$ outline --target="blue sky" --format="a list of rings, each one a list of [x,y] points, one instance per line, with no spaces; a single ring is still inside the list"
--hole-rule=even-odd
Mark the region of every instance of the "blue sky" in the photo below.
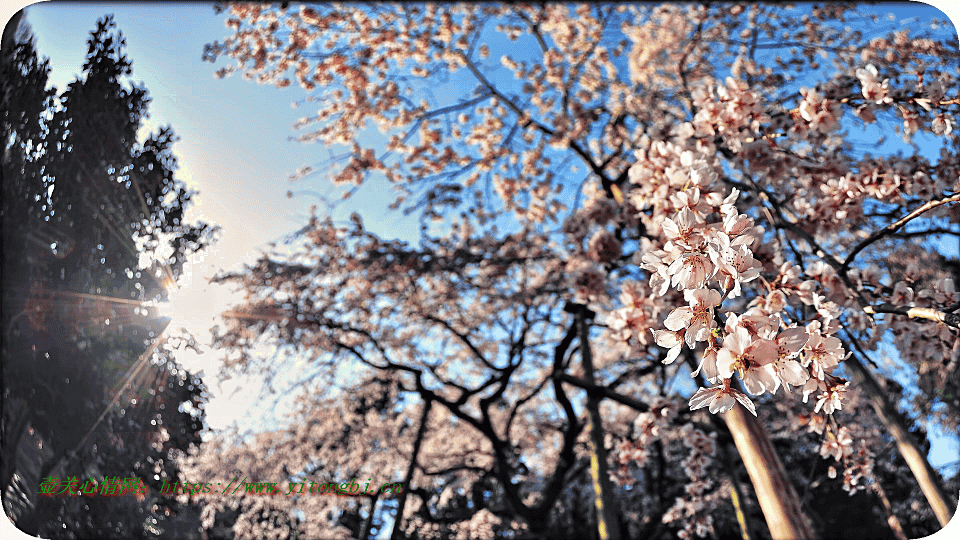
[[[231,268],[254,259],[270,243],[303,226],[316,199],[308,195],[286,198],[287,190],[311,189],[323,193],[335,193],[331,187],[322,184],[322,174],[305,184],[292,184],[287,177],[301,165],[318,163],[327,153],[322,147],[292,142],[293,124],[304,112],[290,107],[302,94],[296,86],[285,90],[253,84],[238,76],[225,79],[214,79],[215,65],[200,61],[203,45],[226,37],[225,17],[215,15],[211,3],[77,3],[52,2],[33,4],[27,10],[27,19],[37,37],[39,52],[52,60],[51,82],[60,90],[79,73],[86,50],[86,39],[100,17],[111,12],[126,39],[126,53],[133,63],[133,80],[143,82],[152,97],[148,130],[170,124],[181,140],[174,146],[179,156],[178,177],[199,191],[194,216],[222,225],[222,239],[190,265],[180,301],[194,316],[182,318],[185,325],[205,340],[204,326],[234,298],[224,289],[205,285],[205,279],[221,268]],[[225,385],[222,391],[216,388],[215,375],[220,360],[216,352],[203,355],[183,354],[181,360],[189,370],[205,370],[207,383],[216,397],[208,406],[208,421],[215,428],[273,406],[273,400],[257,401],[258,381],[242,381],[246,390],[235,392],[236,384]],[[384,216],[387,192],[369,183],[333,217],[342,218],[354,210],[360,211],[369,230],[390,237],[412,238],[419,233],[416,220]],[[24,2],[2,2],[0,20],[6,21]],[[956,22],[960,20],[957,7],[947,9],[948,0],[931,1]],[[957,450],[947,447],[934,454],[934,461],[956,460]],[[909,17],[910,7],[884,4],[876,9],[896,9],[897,17]]]

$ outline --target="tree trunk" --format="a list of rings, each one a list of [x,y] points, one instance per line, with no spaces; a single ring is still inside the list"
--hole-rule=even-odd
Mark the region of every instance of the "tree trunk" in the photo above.
[[[871,373],[855,357],[851,357],[843,362],[859,380],[860,387],[864,390],[879,418],[893,437],[901,454],[916,478],[941,526],[946,526],[955,510],[951,500],[940,483],[938,475],[931,466],[914,439],[905,426],[903,419]]]
[[[4,493],[11,482],[17,465],[17,450],[23,435],[29,423],[29,418],[22,401],[18,399],[10,399],[7,403],[8,408],[4,413],[2,430],[3,434],[3,454],[0,458],[0,480],[3,484],[0,488],[0,493]]]
[[[377,503],[380,495],[380,490],[371,499],[369,513],[363,524],[360,536],[360,540],[368,540],[370,535],[371,530]]]
[[[431,399],[425,401],[413,448],[411,458],[404,478],[404,482],[398,503],[397,510],[390,538],[392,540],[400,540],[402,533],[402,524],[405,505],[408,493],[411,489],[412,481],[422,441],[425,436],[429,414],[433,403]]]
[[[594,487],[600,540],[619,540],[620,536],[618,514],[609,475],[602,420],[599,409],[600,399],[588,391],[587,398],[587,410],[590,418],[589,427],[591,442],[591,472]],[[590,385],[595,385],[594,370],[588,336],[589,331],[585,306],[580,306],[577,316],[580,334],[581,355],[585,381]]]
[[[723,415],[748,472],[769,529],[773,539],[814,539],[814,533],[809,522],[802,511],[799,497],[775,451],[769,438],[760,422],[741,406],[737,405]]]

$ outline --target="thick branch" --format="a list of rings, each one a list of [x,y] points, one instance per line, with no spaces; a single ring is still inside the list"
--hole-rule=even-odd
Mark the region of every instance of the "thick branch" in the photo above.
[[[563,409],[567,419],[567,425],[564,434],[564,441],[559,456],[557,466],[551,478],[547,481],[543,490],[543,498],[534,510],[542,514],[547,514],[554,505],[562,490],[567,474],[576,462],[575,445],[582,428],[572,405],[556,375],[562,367],[563,361],[569,348],[576,336],[577,324],[573,321],[564,337],[554,350],[553,384],[554,390],[557,400]]]
[[[860,385],[865,391],[878,417],[895,440],[902,456],[909,466],[941,525],[946,526],[956,509],[940,483],[939,477],[931,466],[911,434],[905,427],[905,423],[902,417],[872,374],[854,355],[843,362],[857,378]]]
[[[594,395],[609,399],[630,407],[640,412],[645,412],[649,411],[649,405],[633,398],[619,393],[604,386],[599,386],[568,374],[566,373],[559,373],[555,376],[560,380],[582,388],[588,392],[588,395]]]
[[[742,407],[734,407],[723,415],[747,470],[771,534],[774,539],[814,539],[814,533],[801,508],[800,499],[783,466],[762,424]]]
[[[960,231],[953,230],[946,228],[937,227],[930,229],[899,233],[891,233],[889,236],[893,238],[902,239],[908,239],[916,237],[939,235],[947,235],[960,236]]]

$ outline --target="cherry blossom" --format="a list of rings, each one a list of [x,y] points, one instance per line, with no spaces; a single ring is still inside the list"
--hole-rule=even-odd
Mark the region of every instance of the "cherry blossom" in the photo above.
[[[708,339],[712,330],[716,325],[713,316],[713,308],[720,304],[721,297],[717,291],[711,290],[696,289],[685,291],[685,298],[690,305],[675,308],[664,321],[664,327],[675,332],[685,328],[685,340],[688,346],[693,347],[695,342]]]
[[[812,375],[818,379],[823,379],[825,375],[843,359],[844,353],[840,340],[832,336],[824,336],[819,329],[819,323],[815,321],[806,328],[809,338],[803,349],[803,364],[809,368]]]
[[[600,229],[589,239],[589,255],[592,260],[603,263],[613,261],[621,255],[621,244],[610,232],[605,229]]]
[[[893,101],[889,94],[889,79],[885,79],[879,83],[879,74],[877,69],[872,63],[863,68],[857,69],[855,73],[861,84],[863,97],[874,102],[878,105],[888,104]]]
[[[708,341],[706,348],[702,351],[701,359],[696,370],[690,374],[694,378],[702,373],[707,380],[715,383],[719,381],[720,375],[717,366],[717,359],[720,348],[718,345]]]
[[[736,406],[737,401],[749,411],[756,416],[756,410],[752,401],[743,393],[726,385],[720,385],[707,388],[700,388],[690,399],[690,407],[692,411],[704,407],[709,406],[709,412],[716,414],[725,412]]]
[[[796,358],[808,341],[808,334],[804,328],[792,327],[780,333],[776,338],[777,356],[774,366],[777,376],[786,389],[789,385],[796,386],[802,386],[809,377],[809,373],[804,369]]]
[[[661,347],[668,349],[668,353],[663,362],[666,364],[670,364],[674,362],[680,354],[684,340],[684,331],[657,330],[651,329],[654,335],[656,344]]]
[[[823,444],[820,449],[820,454],[825,457],[832,456],[835,460],[839,461],[845,456],[852,454],[853,450],[852,446],[853,442],[849,429],[842,426],[836,436],[832,431],[828,432],[827,440]]]
[[[777,358],[777,344],[767,339],[752,339],[745,328],[738,327],[735,332],[729,334],[724,338],[723,345],[717,355],[717,364],[718,372],[722,378],[729,379],[734,372],[738,373],[748,391],[753,394],[761,394],[767,391],[774,394],[779,386],[774,367],[771,363]]]

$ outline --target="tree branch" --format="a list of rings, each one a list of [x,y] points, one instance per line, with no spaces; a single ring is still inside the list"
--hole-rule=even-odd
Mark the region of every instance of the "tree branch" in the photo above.
[[[590,394],[594,394],[600,397],[607,398],[632,408],[640,412],[647,412],[651,408],[647,404],[635,399],[619,393],[604,386],[589,383],[581,379],[565,373],[558,373],[555,378],[586,390]]]
[[[466,334],[460,332],[453,328],[449,322],[427,313],[424,318],[435,323],[439,324],[455,335],[457,338],[469,348],[476,358],[488,368],[502,373],[505,369],[498,368],[493,365],[486,359],[482,353],[472,342]]]
[[[869,305],[864,307],[863,311],[872,315],[883,313],[899,314],[915,319],[923,319],[940,322],[952,327],[960,329],[960,314],[956,313],[950,313],[929,308],[902,306],[898,306],[888,303],[883,303],[876,305]]]
[[[960,192],[949,197],[925,203],[899,220],[874,233],[856,245],[840,266],[844,271],[848,268],[855,258],[857,254],[871,244],[888,235],[895,232],[905,224],[922,214],[936,207],[953,202],[960,201]]]

